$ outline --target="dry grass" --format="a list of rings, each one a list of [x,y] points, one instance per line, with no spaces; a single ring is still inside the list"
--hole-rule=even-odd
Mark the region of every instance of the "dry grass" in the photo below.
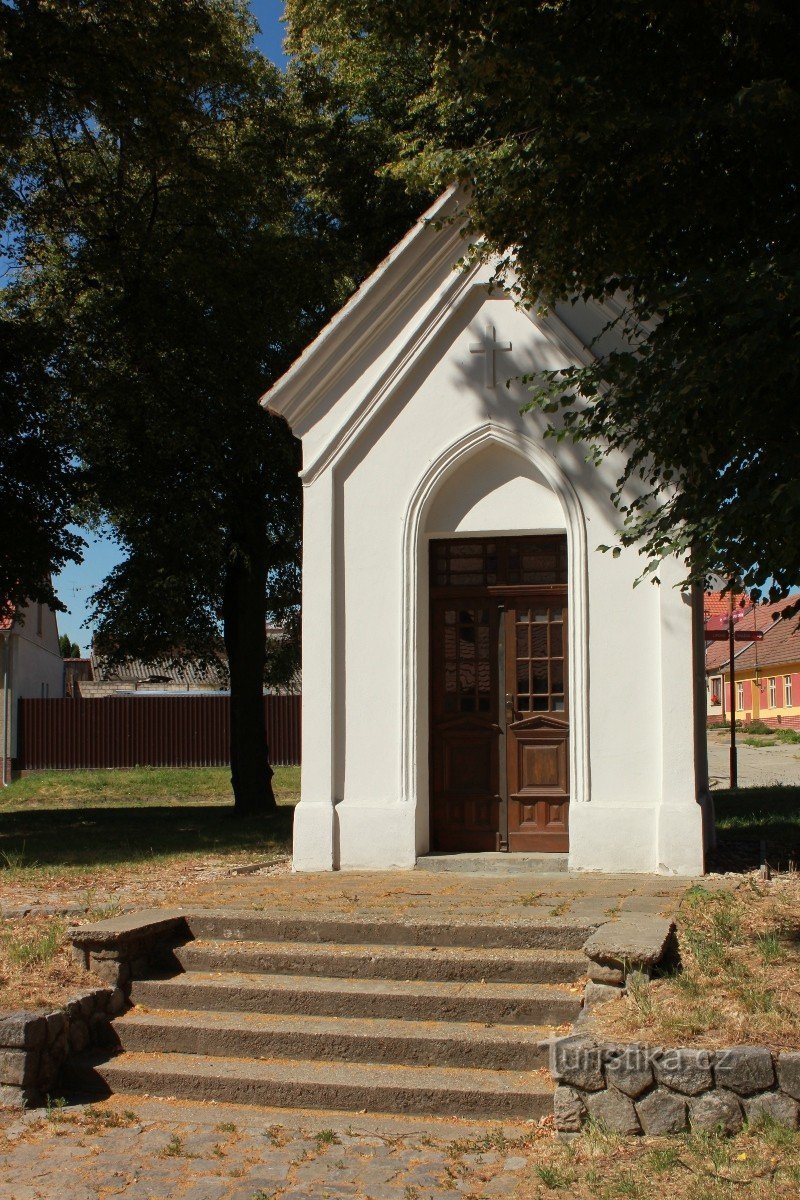
[[[716,1047],[753,1042],[775,1048],[800,1048],[800,874],[793,874],[762,883],[752,874],[732,889],[695,886],[686,891],[677,922],[682,968],[665,977],[635,986],[623,1000],[598,1009],[593,1019],[596,1029],[605,1037],[667,1045]]]
[[[655,1196],[668,1196],[673,1200],[794,1200],[800,1191],[800,1140],[796,1134],[769,1125],[747,1129],[735,1138],[689,1135],[667,1139],[617,1137],[592,1127],[568,1143],[543,1138],[530,1148],[528,1166],[515,1194],[516,1200],[554,1200],[555,1196],[577,1200],[651,1200]]]
[[[223,883],[239,864],[282,859],[289,852],[293,807],[299,792],[299,768],[277,768],[274,783],[279,809],[273,820],[233,818],[231,804],[223,802],[230,775],[222,770],[142,770],[121,772],[46,772],[16,781],[0,798],[0,911],[12,914],[0,922],[0,1008],[54,1006],[78,991],[98,984],[73,962],[66,937],[67,925],[106,918],[124,909],[182,902],[196,884]],[[23,916],[13,915],[28,907],[47,910]],[[81,911],[62,919],[60,911],[67,907]]]
[[[65,937],[66,923],[60,919],[38,916],[15,921],[5,921],[0,928],[0,1010],[59,1006],[76,993],[102,986],[101,981],[81,967],[73,958]]]

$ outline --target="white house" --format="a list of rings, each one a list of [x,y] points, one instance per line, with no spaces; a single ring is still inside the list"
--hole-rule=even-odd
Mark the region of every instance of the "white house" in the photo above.
[[[492,265],[457,268],[464,249],[457,221],[437,228],[431,222],[458,212],[459,194],[451,190],[420,221],[261,401],[302,439],[304,498],[303,603],[303,774],[294,828],[294,868],[300,871],[409,867],[430,851],[568,853],[570,870],[702,873],[706,798],[702,608],[674,585],[681,579],[678,563],[664,566],[661,586],[632,587],[644,564],[634,549],[615,559],[596,548],[613,542],[619,518],[609,499],[623,462],[612,453],[598,470],[571,442],[544,438],[545,417],[519,413],[529,394],[514,376],[589,360],[592,339],[611,315],[597,305],[559,306],[542,318],[488,288]]]
[[[65,668],[59,645],[56,613],[46,605],[31,602],[16,611],[6,607],[0,616],[0,774],[4,786],[10,781],[11,771],[17,752],[17,738],[18,700],[22,698],[39,698],[60,697],[64,695]]]

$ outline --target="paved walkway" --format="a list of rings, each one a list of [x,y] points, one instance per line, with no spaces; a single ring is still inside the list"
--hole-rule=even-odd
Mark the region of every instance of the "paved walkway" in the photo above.
[[[538,1140],[553,1141],[547,1125],[477,1126],[425,1118],[409,1120],[328,1114],[298,1114],[211,1105],[205,1106],[117,1097],[94,1106],[20,1116],[0,1112],[0,1200],[217,1200],[446,1200],[513,1195],[527,1171]]]
[[[361,919],[446,920],[485,920],[499,924],[563,917],[571,921],[603,922],[625,912],[672,913],[689,881],[656,875],[552,874],[474,875],[432,871],[357,872],[291,875],[286,868],[280,875],[268,867],[264,874],[256,873],[203,883],[186,889],[181,898],[182,907],[229,907],[290,917],[347,915]]]

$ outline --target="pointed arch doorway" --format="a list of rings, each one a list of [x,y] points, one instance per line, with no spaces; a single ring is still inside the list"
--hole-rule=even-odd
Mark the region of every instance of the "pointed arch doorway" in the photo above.
[[[515,851],[564,853],[569,847],[569,746],[567,541],[565,535],[441,538],[430,542],[430,848],[439,851]]]

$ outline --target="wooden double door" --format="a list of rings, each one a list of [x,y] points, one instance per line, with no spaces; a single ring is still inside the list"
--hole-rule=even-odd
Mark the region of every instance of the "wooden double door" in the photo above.
[[[431,684],[430,713],[431,847],[440,851],[567,851],[568,845],[569,775],[569,709],[567,685],[567,622],[566,543],[564,537],[451,539],[431,543]]]

